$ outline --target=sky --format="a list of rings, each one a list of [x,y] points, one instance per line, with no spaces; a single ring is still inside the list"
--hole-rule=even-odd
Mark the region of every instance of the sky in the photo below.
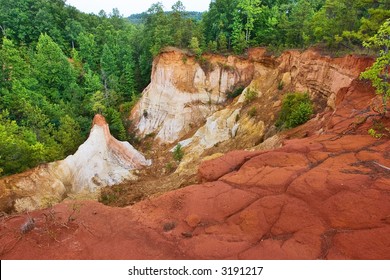
[[[93,13],[98,14],[100,10],[104,10],[108,15],[114,7],[119,9],[121,15],[126,16],[133,14],[145,12],[148,10],[153,3],[162,2],[165,11],[171,10],[172,5],[178,1],[176,0],[66,0],[67,4],[75,7],[79,10],[86,13]],[[186,11],[198,11],[202,12],[208,10],[210,0],[180,0],[185,5]]]

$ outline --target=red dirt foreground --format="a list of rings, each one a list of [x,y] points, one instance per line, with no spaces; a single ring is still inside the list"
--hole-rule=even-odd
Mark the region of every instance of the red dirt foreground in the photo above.
[[[0,225],[0,259],[390,259],[390,142],[387,135],[378,140],[366,134],[368,129],[373,125],[372,118],[360,125],[353,125],[370,112],[369,105],[373,97],[372,90],[359,81],[338,96],[336,111],[327,113],[298,129],[302,132],[307,129],[306,138],[286,140],[282,148],[270,151],[244,152],[234,151],[214,160],[203,162],[199,169],[200,184],[182,188],[125,208],[111,208],[94,201],[67,201],[48,209],[20,215],[2,217]],[[390,127],[389,119],[382,119],[382,125]],[[323,128],[322,133],[314,133],[319,126]],[[291,130],[286,137],[293,135]]]

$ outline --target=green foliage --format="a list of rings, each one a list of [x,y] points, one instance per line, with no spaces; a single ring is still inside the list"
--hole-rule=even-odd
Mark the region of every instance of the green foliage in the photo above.
[[[219,48],[219,51],[223,53],[227,52],[228,48],[228,44],[226,35],[224,34],[226,33],[220,33],[218,37],[218,41],[216,47],[215,45],[215,41],[212,41],[213,45],[213,47],[215,47]],[[216,49],[215,50],[216,52]]]
[[[286,45],[290,46],[294,46],[303,47],[307,45],[308,38],[307,37],[311,31],[310,27],[310,23],[314,14],[313,2],[306,0],[302,0],[297,2],[297,4],[292,6],[291,13],[287,19],[282,17],[281,21],[283,21],[282,25],[285,29],[286,39]]]
[[[110,129],[111,132],[114,137],[120,140],[126,140],[126,129],[122,121],[120,112],[117,111],[113,108],[109,108],[104,111],[103,115],[104,115],[109,125]]]
[[[32,167],[41,162],[45,159],[46,150],[43,144],[37,141],[36,135],[32,131],[27,128],[18,126],[16,122],[7,119],[9,112],[5,111],[0,114],[0,167],[4,175],[12,174],[12,173],[24,171],[28,168]]]
[[[379,139],[383,137],[383,134],[382,133],[378,133],[375,129],[371,128],[368,130],[368,134],[374,138]]]
[[[209,42],[208,42],[207,46],[207,50],[212,53],[217,53],[218,49],[218,45],[216,41],[211,41]]]
[[[179,162],[183,159],[184,155],[184,150],[183,152],[181,144],[177,144],[173,152],[173,156],[174,160],[177,160],[175,161]]]
[[[284,98],[282,102],[282,108],[278,118],[276,122],[276,126],[282,129],[286,129],[293,128],[304,123],[308,121],[313,113],[313,108],[312,103],[308,95],[309,94],[295,93],[288,93]]]
[[[236,11],[234,15],[234,20],[232,34],[232,39],[233,49],[236,54],[240,54],[241,53],[246,49],[247,45],[247,41],[245,37],[245,33],[241,30],[243,30],[243,24],[242,24],[240,15],[238,11]]]
[[[367,41],[363,44],[367,47],[376,49],[380,48],[379,55],[373,65],[360,74],[361,79],[367,79],[371,81],[376,90],[377,94],[382,95],[382,105],[383,107],[382,114],[385,115],[387,111],[387,100],[390,96],[390,50],[389,52],[390,44],[390,18],[381,26],[377,34],[372,37]]]
[[[0,104],[1,114],[0,167],[2,175],[7,175],[25,170],[41,163],[58,160],[74,152],[87,136],[93,114],[97,112],[103,113],[109,121],[113,134],[121,140],[127,139],[127,117],[136,97],[136,91],[143,86],[139,75],[140,65],[135,43],[139,31],[120,18],[119,13],[114,11],[109,17],[82,14],[73,8],[65,6],[63,0],[43,1],[17,1],[4,1],[0,7],[0,23],[3,36],[0,45]]]
[[[234,19],[233,14],[237,6],[238,0],[215,0],[210,3],[209,11],[204,14],[202,22],[204,32],[204,36],[207,43],[211,41],[217,41],[219,46],[219,50],[223,52],[228,49],[230,49],[230,45],[227,43],[231,41],[232,27]],[[226,43],[221,43],[222,38],[224,38],[219,36],[225,36],[224,41]]]
[[[49,89],[49,98],[54,101],[58,102],[61,98],[69,100],[71,97],[66,95],[72,84],[75,83],[75,73],[73,68],[68,59],[64,54],[59,46],[46,34],[42,34],[39,38],[34,59],[34,67],[37,79],[41,88],[45,88]]]
[[[103,204],[106,205],[111,205],[109,204],[113,203],[118,200],[119,197],[118,196],[114,191],[108,191],[104,189],[99,197],[98,201]]]
[[[199,58],[201,56],[202,52],[202,51],[199,46],[199,43],[198,38],[194,37],[192,37],[190,43],[189,48],[190,46],[190,49],[196,56],[197,57]]]
[[[232,99],[236,98],[237,96],[241,95],[244,89],[244,87],[242,86],[240,86],[236,88],[231,92],[227,92],[227,98]]]
[[[326,43],[329,48],[343,48],[349,50],[360,47],[361,43],[376,32],[381,24],[390,16],[390,1],[362,0],[282,0],[278,1],[228,0],[217,0],[211,2],[209,11],[203,16],[204,36],[207,44],[217,40],[221,33],[226,37],[227,49],[241,55],[247,47],[260,45],[279,49],[295,47],[303,48],[318,43]],[[226,52],[219,47],[219,51]]]
[[[238,1],[238,3],[237,7],[244,17],[244,23],[243,25],[245,33],[245,41],[247,42],[250,40],[251,36],[251,32],[253,31],[254,27],[255,18],[262,12],[261,1],[262,0],[240,0],[242,1]]]
[[[80,125],[72,118],[68,114],[60,118],[60,124],[57,130],[53,134],[55,141],[61,145],[63,150],[64,156],[66,155],[73,154],[77,150],[78,146],[82,144],[83,140]]]
[[[258,94],[256,91],[252,90],[249,87],[245,93],[245,102],[248,103],[252,102],[253,100],[257,98]]]
[[[390,129],[386,127],[384,123],[380,120],[376,120],[374,119],[372,127],[368,130],[368,134],[373,137],[379,139],[381,138],[390,136]]]

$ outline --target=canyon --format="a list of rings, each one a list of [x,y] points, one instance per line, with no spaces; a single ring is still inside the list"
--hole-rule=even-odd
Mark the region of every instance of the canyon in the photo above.
[[[378,99],[369,83],[359,79],[359,74],[372,64],[373,58],[355,55],[333,58],[311,49],[301,52],[292,50],[275,57],[260,48],[249,50],[246,57],[206,55],[199,59],[181,50],[168,48],[155,59],[150,84],[131,113],[130,118],[139,136],[152,142],[152,147],[139,153],[128,143],[119,142],[110,135],[107,124],[102,116],[96,116],[88,139],[72,157],[0,180],[0,204],[4,213],[1,217],[0,255],[2,259],[330,259],[390,259],[390,166],[389,117],[379,119],[373,110]],[[307,123],[290,130],[278,131],[275,124],[284,96],[290,92],[307,92],[314,104],[314,114]],[[136,187],[141,194],[141,201],[127,201],[127,206],[122,208],[104,205],[92,199],[72,199],[68,194],[94,193],[113,189],[117,184],[123,184],[117,195],[127,197]],[[179,142],[185,154],[175,171],[167,172],[171,152]],[[384,134],[377,138],[368,135],[369,128],[381,126]],[[34,225],[25,231],[27,223]],[[10,210],[21,212],[14,215]]]

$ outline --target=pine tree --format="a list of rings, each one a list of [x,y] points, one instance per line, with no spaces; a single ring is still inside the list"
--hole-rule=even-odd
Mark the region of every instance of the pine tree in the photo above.
[[[68,59],[64,54],[59,46],[46,34],[41,34],[36,48],[37,52],[34,61],[34,68],[37,79],[40,83],[41,88],[50,89],[45,91],[49,92],[49,97],[52,101],[59,102],[61,98],[71,99],[71,96],[64,96],[65,91],[71,84],[75,82],[75,74],[71,65]]]

